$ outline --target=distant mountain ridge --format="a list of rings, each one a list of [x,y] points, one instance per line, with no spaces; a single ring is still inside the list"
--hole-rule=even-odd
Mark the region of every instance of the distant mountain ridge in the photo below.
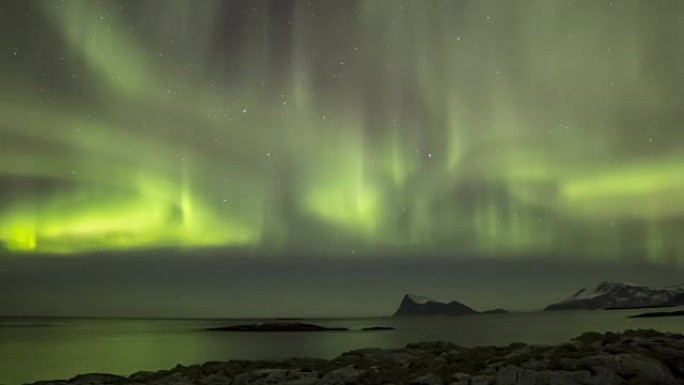
[[[675,304],[678,300],[684,302],[684,285],[673,286],[660,289],[653,288],[646,286],[625,283],[605,281],[593,288],[585,288],[581,289],[566,299],[558,303],[547,306],[545,310],[597,309],[624,308],[637,308],[667,306]]]
[[[403,299],[398,309],[393,316],[438,315],[455,316],[478,313],[475,310],[457,301],[452,301],[448,303],[440,302],[427,297],[410,294],[406,294]]]

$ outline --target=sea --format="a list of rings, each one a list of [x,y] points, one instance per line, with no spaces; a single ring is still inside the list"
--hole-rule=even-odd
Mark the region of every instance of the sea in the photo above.
[[[448,341],[463,346],[494,345],[506,345],[513,342],[523,342],[531,344],[553,344],[565,342],[587,331],[608,331],[619,332],[629,329],[652,329],[684,334],[684,317],[646,318],[628,318],[644,310],[625,310],[565,311],[469,315],[457,317],[361,318],[340,318],[293,320],[331,327],[346,327],[351,331],[265,333],[204,331],[206,328],[269,321],[274,320],[230,319],[193,320],[183,319],[110,319],[1,317],[0,322],[0,385],[15,385],[50,379],[68,379],[78,374],[95,372],[128,375],[141,370],[151,371],[171,368],[179,364],[190,365],[213,361],[264,359],[278,359],[290,357],[317,357],[330,359],[350,350],[369,347],[398,348],[412,342],[429,341]],[[361,331],[362,328],[376,326],[395,327],[388,331]]]

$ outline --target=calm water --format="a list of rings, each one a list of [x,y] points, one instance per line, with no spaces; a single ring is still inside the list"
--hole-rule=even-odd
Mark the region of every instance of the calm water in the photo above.
[[[304,321],[330,326],[343,326],[355,330],[369,326],[394,326],[398,330],[378,332],[272,333],[234,333],[204,332],[202,328],[250,322],[249,320],[231,321],[203,320],[121,320],[0,318],[0,384],[13,385],[45,379],[69,378],[79,373],[98,372],[129,374],[139,370],[153,370],[170,368],[179,363],[187,365],[213,360],[280,358],[292,356],[302,356],[332,358],[345,351],[365,347],[400,347],[410,342],[433,340],[447,340],[463,346],[495,344],[500,345],[518,341],[530,343],[550,344],[566,341],[586,331],[621,331],[632,328],[647,328],[684,333],[684,318],[630,319],[627,315],[643,312],[641,309],[620,311],[580,311],[483,315],[400,319],[384,318],[362,319],[329,319]]]

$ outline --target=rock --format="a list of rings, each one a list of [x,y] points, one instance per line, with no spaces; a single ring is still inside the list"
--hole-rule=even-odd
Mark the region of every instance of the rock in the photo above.
[[[481,312],[481,314],[505,314],[509,313],[507,310],[499,308],[495,309],[488,310]]]
[[[208,362],[203,364],[202,366],[202,370],[203,374],[207,375],[219,372],[229,367],[230,365],[229,363],[223,362],[219,362],[211,361],[213,362]]]
[[[197,380],[181,372],[174,372],[165,377],[158,378],[151,382],[152,385],[194,385]]]
[[[469,384],[467,385],[490,385],[495,384],[495,381],[493,377],[484,375],[477,375],[472,377]]]
[[[396,316],[436,315],[455,316],[477,313],[476,311],[467,306],[455,301],[447,303],[439,302],[429,298],[410,294],[406,294],[403,299],[398,310],[393,314]]]
[[[232,378],[227,376],[223,373],[213,373],[208,375],[202,380],[203,384],[208,385],[231,385],[232,383]]]
[[[364,373],[364,371],[357,369],[352,366],[347,366],[342,368],[336,369],[329,372],[321,378],[319,384],[322,385],[340,385],[355,384],[358,382],[358,378]]]
[[[401,366],[419,359],[418,353],[410,350],[400,349],[378,349],[372,348],[370,349],[361,349],[345,353],[333,360],[333,363],[339,366],[346,366],[353,365],[367,367],[374,366]]]
[[[450,380],[451,380],[450,385],[469,385],[471,381],[472,376],[466,373],[462,373],[458,373],[452,374]]]
[[[560,373],[545,371],[536,371],[528,369],[516,367],[506,367],[496,376],[496,385],[541,385],[545,384],[552,385],[580,385],[582,384]]]
[[[449,342],[437,341],[431,341],[429,342],[424,342],[407,344],[408,349],[424,351],[430,352],[436,354],[440,354],[444,352],[451,351],[460,350],[461,348],[454,344]]]
[[[309,332],[332,331],[348,331],[348,328],[336,327],[325,327],[318,325],[302,323],[278,322],[274,322],[270,323],[262,323],[239,325],[211,328],[205,329],[208,331],[244,332]]]
[[[430,373],[428,374],[414,379],[409,382],[410,385],[442,385],[443,383],[442,379],[434,373]]]
[[[391,356],[391,360],[395,362],[397,364],[401,366],[402,366],[418,359],[418,355],[406,351],[398,350],[400,351],[395,351]]]
[[[79,375],[71,379],[69,382],[73,384],[103,385],[118,384],[123,382],[127,379],[125,377],[109,374],[92,373],[94,374],[89,374]]]
[[[679,306],[684,305],[684,292],[681,293],[674,297],[670,303],[671,305],[675,306]]]
[[[39,381],[34,383],[33,385],[68,385],[69,383],[68,381],[62,380],[52,380],[48,381]]]
[[[629,318],[652,318],[667,317],[671,317],[684,316],[684,310],[678,310],[680,311],[662,312],[650,312],[629,316]]]
[[[253,371],[241,374],[234,378],[231,385],[312,385],[317,383],[318,379],[318,372],[304,372],[297,370],[273,369],[261,369],[259,370]]]
[[[129,376],[129,380],[138,383],[144,383],[151,382],[156,379],[160,378],[168,374],[168,371],[160,371],[156,372],[144,371],[139,371]]]
[[[384,331],[395,330],[395,328],[393,327],[376,326],[374,327],[365,327],[360,330],[362,331]]]
[[[617,375],[620,379],[629,378],[635,383],[654,383],[664,385],[671,385],[681,384],[681,381],[674,377],[668,368],[663,364],[651,358],[633,354],[618,354],[616,355],[605,355],[595,356],[583,359],[582,364],[598,372],[602,371]]]
[[[185,366],[181,365],[177,365],[177,367],[173,370],[181,373],[188,378],[197,379],[201,378],[203,374],[203,370],[202,366],[198,365]]]
[[[447,359],[441,356],[438,356],[432,360],[431,365],[437,367],[443,367],[447,365],[448,363]]]

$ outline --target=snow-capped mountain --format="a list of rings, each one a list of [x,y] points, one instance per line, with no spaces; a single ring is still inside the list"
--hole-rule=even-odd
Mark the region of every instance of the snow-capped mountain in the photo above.
[[[394,316],[432,315],[443,315],[454,316],[477,313],[476,311],[467,306],[455,301],[447,303],[440,302],[427,297],[419,296],[411,294],[406,294],[403,299],[398,310],[395,312]]]
[[[548,306],[545,310],[591,309],[624,308],[633,308],[663,306],[671,304],[673,300],[684,293],[684,285],[673,286],[661,289],[650,288],[650,287],[626,283],[608,282],[604,282],[593,288],[584,288],[578,291],[564,301]]]
[[[433,299],[428,297],[411,294],[406,294],[405,297],[407,298],[412,302],[416,304],[423,305],[429,302],[438,302]]]

